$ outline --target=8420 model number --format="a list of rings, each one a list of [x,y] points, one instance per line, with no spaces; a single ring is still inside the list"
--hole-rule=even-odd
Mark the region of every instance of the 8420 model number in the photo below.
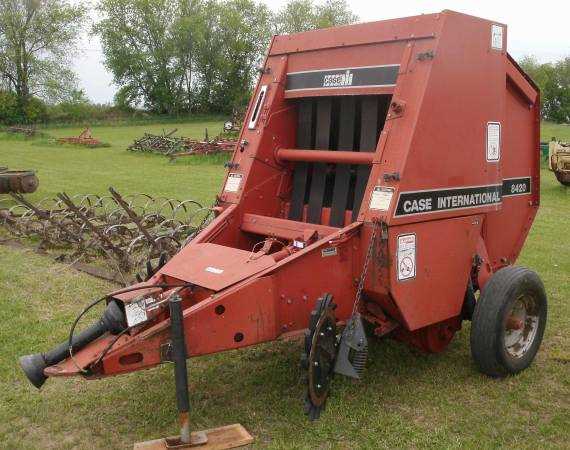
[[[528,189],[527,184],[525,183],[516,183],[518,184],[513,184],[511,187],[511,193],[515,194],[518,193],[526,193]]]

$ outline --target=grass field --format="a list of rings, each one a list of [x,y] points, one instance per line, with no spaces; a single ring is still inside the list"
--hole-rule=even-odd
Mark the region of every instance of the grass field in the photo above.
[[[527,448],[569,448],[570,400],[570,246],[567,233],[570,214],[570,191],[557,183],[550,172],[542,170],[542,206],[518,264],[534,268],[544,280],[549,298],[549,320],[543,344],[533,367],[517,376],[494,381],[476,372],[469,351],[469,323],[464,326],[445,354],[426,356],[390,340],[372,341],[371,353],[363,381],[359,383],[336,377],[326,412],[318,423],[309,423],[301,410],[304,391],[298,363],[302,348],[297,342],[278,342],[232,352],[189,360],[189,374],[193,425],[199,429],[241,421],[256,437],[255,448]],[[177,433],[172,368],[168,366],[90,383],[79,379],[50,379],[38,394],[16,367],[19,355],[46,350],[67,336],[69,324],[86,303],[113,288],[109,285],[74,271],[45,256],[0,246],[0,449],[130,449],[133,442]],[[161,132],[163,125],[94,128],[94,136],[112,144],[110,148],[90,149],[44,146],[28,141],[0,139],[0,165],[37,169],[41,188],[29,198],[36,200],[60,191],[104,193],[109,184],[125,193],[143,192],[211,202],[225,172],[220,162],[205,158],[170,163],[162,156],[133,154],[123,150],[133,138],[147,131]],[[214,134],[222,125],[217,122],[169,125],[168,129],[178,126],[180,135],[202,136],[205,125]],[[570,127],[545,124],[543,138],[554,136],[570,140]],[[79,129],[47,130],[54,136],[71,135]]]

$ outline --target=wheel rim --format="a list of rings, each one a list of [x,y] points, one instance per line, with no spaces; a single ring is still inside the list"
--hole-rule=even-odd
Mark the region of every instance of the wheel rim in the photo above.
[[[523,357],[531,347],[535,340],[539,326],[539,310],[537,302],[535,298],[527,294],[518,297],[512,306],[506,318],[504,329],[504,344],[506,352],[512,357],[517,358]]]

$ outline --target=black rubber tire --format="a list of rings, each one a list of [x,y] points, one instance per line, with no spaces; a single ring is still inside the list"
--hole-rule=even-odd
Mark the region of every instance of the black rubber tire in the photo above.
[[[470,339],[472,357],[481,372],[492,377],[503,377],[510,374],[515,374],[525,369],[532,363],[540,346],[545,329],[547,314],[547,298],[543,283],[535,272],[525,268],[509,266],[499,270],[493,274],[484,287],[475,308],[472,320]],[[533,296],[537,305],[539,321],[537,331],[533,342],[526,352],[518,358],[509,354],[506,350],[504,345],[505,325],[507,315],[515,301],[522,294]]]
[[[570,182],[564,180],[563,176],[558,172],[554,172],[557,179],[561,184],[565,186],[570,187]]]

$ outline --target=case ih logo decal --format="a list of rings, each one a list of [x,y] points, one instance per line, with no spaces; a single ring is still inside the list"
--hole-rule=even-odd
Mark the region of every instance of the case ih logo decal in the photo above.
[[[505,179],[502,184],[494,185],[455,188],[424,191],[402,192],[399,197],[395,213],[395,217],[461,209],[482,207],[501,203],[503,197],[531,194],[531,184],[530,177]]]
[[[384,65],[382,66],[377,66],[320,70],[312,71],[296,72],[287,74],[287,79],[286,90],[290,91],[294,90],[313,89],[347,88],[368,87],[395,86],[399,69],[399,65]]]
[[[343,74],[325,75],[323,79],[323,87],[336,87],[351,86],[353,82],[353,73],[349,70],[345,70],[347,71]]]

